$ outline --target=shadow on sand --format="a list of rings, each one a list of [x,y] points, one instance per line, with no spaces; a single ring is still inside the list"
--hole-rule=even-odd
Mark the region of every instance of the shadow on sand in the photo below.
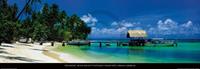
[[[23,57],[10,56],[6,56],[0,55],[1,58],[3,58],[11,60],[17,60],[22,61],[33,62],[38,60],[36,60]]]
[[[31,50],[42,51],[47,51],[49,50],[37,49],[33,49]]]
[[[5,51],[0,51],[0,58],[6,58],[4,59],[14,60],[25,61],[29,62],[38,61],[36,60],[23,57],[10,56],[6,56],[1,54],[6,54],[13,55]]]
[[[11,55],[11,54],[5,51],[0,51],[0,54],[7,54]]]
[[[6,50],[4,48],[0,48],[0,50]]]
[[[36,60],[24,57],[13,56],[9,56],[5,55],[7,56],[1,54],[5,54],[12,55],[12,54],[2,50],[4,50],[4,48],[0,48],[0,58],[3,58],[11,60],[16,60],[29,62],[39,61],[37,60]],[[14,46],[5,45],[1,45],[0,47],[5,47],[14,48]]]
[[[6,47],[15,48],[13,46],[5,45],[1,45],[1,47]]]

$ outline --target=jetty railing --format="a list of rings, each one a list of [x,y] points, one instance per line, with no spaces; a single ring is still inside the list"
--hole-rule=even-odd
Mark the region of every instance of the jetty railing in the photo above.
[[[110,46],[111,43],[115,43],[117,46],[121,46],[122,43],[129,43],[127,42],[123,42],[117,41],[113,42],[107,41],[101,41],[97,42],[89,42],[88,44],[90,47],[92,43],[98,43],[100,47],[104,44],[106,44],[106,46]]]
[[[87,43],[76,42],[77,43],[71,44],[71,45],[77,45],[77,46],[81,46],[81,45],[87,45],[87,46],[91,46],[92,44],[97,43],[99,47],[102,47],[102,46],[111,46],[111,44],[116,44],[116,46],[130,46],[130,44],[131,42],[128,41],[88,41]],[[177,43],[173,43],[173,44],[171,44],[172,46],[177,46]],[[153,42],[152,44],[156,45]],[[70,44],[69,45],[70,45]]]

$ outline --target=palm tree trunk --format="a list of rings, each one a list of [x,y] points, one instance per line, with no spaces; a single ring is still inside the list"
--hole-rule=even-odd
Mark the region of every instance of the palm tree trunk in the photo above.
[[[16,20],[20,19],[19,18],[28,6],[31,1],[32,0],[28,0],[28,1],[21,11],[20,12],[17,17]]]

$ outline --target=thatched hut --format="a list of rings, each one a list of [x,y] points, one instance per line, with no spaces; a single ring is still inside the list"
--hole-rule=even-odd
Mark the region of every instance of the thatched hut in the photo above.
[[[127,38],[143,38],[147,37],[146,31],[142,30],[129,30],[127,34]]]
[[[127,33],[127,38],[129,38],[130,39],[129,44],[131,46],[144,46],[145,42],[145,37],[146,39],[147,35],[146,31],[142,30],[129,30]]]

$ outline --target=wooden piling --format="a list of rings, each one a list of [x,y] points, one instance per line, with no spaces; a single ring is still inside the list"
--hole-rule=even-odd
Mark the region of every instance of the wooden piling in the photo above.
[[[117,42],[117,46],[120,46],[119,43],[120,42]]]
[[[91,42],[90,43],[89,41],[88,46],[91,46]]]
[[[177,47],[179,45],[176,43],[174,43],[173,46]]]
[[[104,44],[105,43],[106,46],[111,46],[112,43],[114,43],[118,46],[124,45],[122,46],[128,46],[125,44],[123,44],[127,42],[122,43],[124,42],[117,41],[115,42],[103,42],[99,41],[100,42],[90,42],[86,45],[91,46],[92,43],[96,43],[100,46],[98,47],[102,47]],[[78,43],[77,45],[79,46],[81,44]]]
[[[102,42],[98,42],[101,44],[98,46],[102,47]]]
[[[78,42],[78,46],[80,47],[80,42]]]

